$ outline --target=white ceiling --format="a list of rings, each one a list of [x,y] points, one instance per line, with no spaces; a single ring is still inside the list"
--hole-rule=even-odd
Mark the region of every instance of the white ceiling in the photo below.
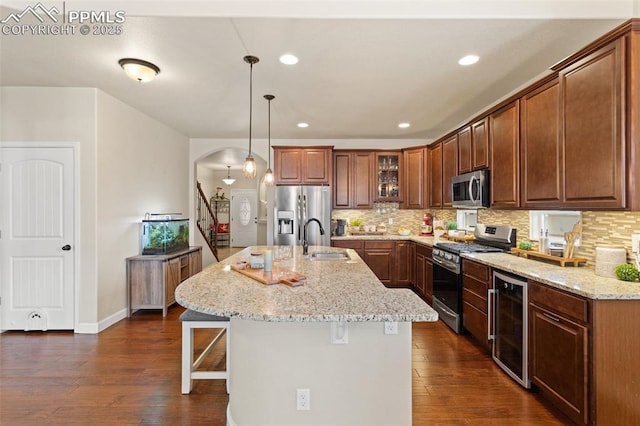
[[[272,139],[356,139],[379,138],[436,139],[512,91],[546,72],[549,67],[632,16],[635,0],[582,1],[578,11],[570,0],[517,2],[465,0],[456,3],[467,8],[464,13],[450,9],[452,2],[419,0],[407,1],[324,0],[284,1],[219,1],[181,2],[66,2],[67,11],[78,4],[94,10],[126,10],[127,16],[122,35],[28,36],[0,36],[0,84],[10,86],[49,86],[96,87],[159,120],[191,138],[246,138],[248,134],[249,99],[249,65],[242,60],[247,53],[261,58],[254,68],[253,137],[267,137],[267,102],[262,96],[268,93],[277,96],[272,103]],[[162,69],[155,82],[143,84],[127,79],[116,61],[126,56],[149,60]],[[21,10],[25,3],[1,1],[0,20],[13,10]],[[456,60],[469,53],[480,55],[480,61],[472,67],[460,67]],[[279,64],[278,57],[284,53],[295,53],[301,60],[295,67]],[[482,19],[470,19],[469,11],[485,11]],[[410,129],[398,129],[398,122],[410,121]],[[311,127],[299,130],[295,123],[306,121]],[[507,8],[513,16],[497,13]],[[556,6],[559,13],[548,12]],[[533,13],[536,2],[540,9]],[[42,2],[48,5],[62,2]]]

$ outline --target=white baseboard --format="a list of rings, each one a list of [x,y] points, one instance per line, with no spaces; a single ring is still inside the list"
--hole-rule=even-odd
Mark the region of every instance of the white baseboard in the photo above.
[[[79,323],[73,332],[80,334],[96,334],[104,330],[118,322],[123,319],[127,317],[127,310],[126,308],[102,320],[97,323]]]

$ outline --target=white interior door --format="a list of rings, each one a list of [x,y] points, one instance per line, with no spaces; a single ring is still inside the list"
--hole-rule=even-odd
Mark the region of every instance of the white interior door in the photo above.
[[[27,330],[74,329],[74,149],[70,147],[0,147],[0,231],[1,327],[5,330]]]
[[[253,246],[257,244],[258,219],[257,198],[257,190],[249,189],[239,189],[235,190],[231,190],[231,247],[242,247]]]

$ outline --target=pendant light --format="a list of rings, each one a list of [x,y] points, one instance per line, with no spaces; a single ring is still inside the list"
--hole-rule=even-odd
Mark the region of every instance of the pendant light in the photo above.
[[[235,181],[236,179],[231,178],[230,175],[230,166],[227,166],[228,170],[228,174],[227,177],[222,179],[225,184],[228,185],[232,185]]]
[[[251,179],[255,178],[257,173],[255,161],[252,155],[251,145],[252,141],[252,70],[255,63],[259,62],[259,58],[252,56],[244,56],[244,61],[250,64],[250,96],[249,119],[249,153],[244,162],[243,167],[243,173],[245,177]]]
[[[274,175],[270,165],[271,143],[270,139],[271,123],[270,112],[271,108],[270,106],[271,102],[276,96],[268,94],[263,96],[268,102],[268,167],[265,174],[264,179],[265,184],[269,186],[274,186]]]

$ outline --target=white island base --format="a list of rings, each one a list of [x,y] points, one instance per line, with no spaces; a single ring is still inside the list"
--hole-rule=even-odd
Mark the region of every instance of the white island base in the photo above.
[[[412,425],[411,322],[398,322],[398,334],[384,334],[384,322],[347,322],[348,344],[331,344],[331,322],[268,322],[231,318],[231,343],[230,388],[227,424],[231,426],[258,425]],[[297,410],[297,389],[310,389],[310,409],[306,412]]]

